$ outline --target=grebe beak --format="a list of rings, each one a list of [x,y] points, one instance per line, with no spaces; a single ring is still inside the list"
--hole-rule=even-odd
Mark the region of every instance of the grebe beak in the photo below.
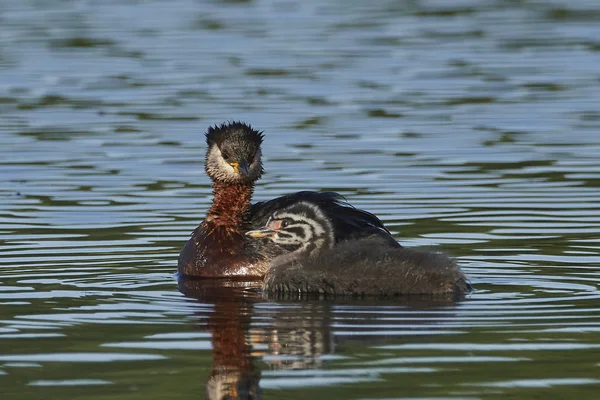
[[[239,164],[239,174],[246,177],[249,176],[249,166],[246,162],[242,161]]]
[[[266,228],[268,229],[255,230],[246,232],[245,235],[250,237],[253,238],[271,238],[278,233],[277,232],[276,230],[270,229]]]
[[[234,169],[235,173],[239,174],[246,177],[249,175],[249,167],[247,163],[243,161],[238,162],[231,162],[230,164]]]

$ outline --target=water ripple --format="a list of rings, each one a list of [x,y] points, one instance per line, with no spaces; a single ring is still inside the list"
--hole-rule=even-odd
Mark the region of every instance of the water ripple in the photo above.
[[[125,390],[147,397],[170,397],[232,387],[264,390],[266,397],[359,398],[442,399],[500,397],[594,398],[599,385],[597,351],[600,325],[599,152],[600,105],[598,6],[595,2],[538,1],[502,2],[460,1],[314,2],[215,1],[135,2],[29,2],[6,0],[0,18],[0,341],[0,380],[6,398],[37,398],[40,385],[60,398],[114,396]],[[376,213],[403,245],[440,249],[455,257],[475,288],[464,300],[452,303],[420,298],[269,301],[254,289],[205,287],[202,293],[178,293],[175,272],[177,253],[210,204],[211,188],[203,169],[205,127],[229,119],[246,120],[266,132],[264,151],[266,175],[256,184],[255,201],[299,190],[338,190],[354,205]]]

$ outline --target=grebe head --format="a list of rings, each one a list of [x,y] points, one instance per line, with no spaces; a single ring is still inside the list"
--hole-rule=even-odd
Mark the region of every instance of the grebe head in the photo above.
[[[206,139],[208,147],[205,166],[206,172],[213,182],[230,183],[250,183],[259,179],[263,172],[261,157],[261,146],[263,138],[262,132],[255,130],[251,126],[241,122],[231,122],[208,128]]]
[[[333,226],[328,218],[316,204],[305,201],[301,201],[292,205],[276,211],[270,215],[264,227],[260,229],[246,232],[247,236],[254,238],[267,238],[282,248],[299,256],[315,257],[321,250],[332,247],[335,241]]]

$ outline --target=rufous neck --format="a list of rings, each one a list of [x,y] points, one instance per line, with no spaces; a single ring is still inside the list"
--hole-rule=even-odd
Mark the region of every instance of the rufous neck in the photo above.
[[[213,185],[213,202],[208,212],[205,222],[214,226],[218,226],[233,231],[241,231],[244,220],[249,210],[253,191],[253,183],[225,183],[215,182]]]

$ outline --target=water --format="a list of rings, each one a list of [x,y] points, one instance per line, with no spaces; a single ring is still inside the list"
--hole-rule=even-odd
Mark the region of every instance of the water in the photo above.
[[[52,2],[7,0],[0,7],[0,385],[3,399],[92,399],[203,398],[207,384],[215,397],[239,383],[238,394],[262,392],[264,399],[461,399],[596,398],[600,385],[600,227],[600,106],[600,5],[595,1],[335,1],[57,1]],[[210,184],[202,169],[205,127],[229,119],[244,120],[265,131],[265,176],[256,188],[256,201],[303,189],[338,190],[356,205],[378,214],[403,245],[438,247],[456,256],[476,290],[463,301],[445,304],[424,300],[266,300],[254,291],[237,288],[183,288],[180,294],[174,274],[177,254],[210,203]]]

